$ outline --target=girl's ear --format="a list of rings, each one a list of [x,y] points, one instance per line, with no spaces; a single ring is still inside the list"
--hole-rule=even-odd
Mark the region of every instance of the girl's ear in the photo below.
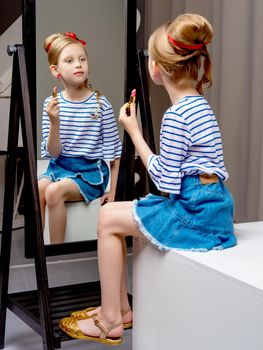
[[[154,60],[151,62],[152,66],[152,70],[154,79],[157,79],[159,76],[159,70],[160,70],[158,65]]]
[[[57,76],[59,73],[56,65],[52,65],[49,67],[50,71],[55,78],[57,78]]]

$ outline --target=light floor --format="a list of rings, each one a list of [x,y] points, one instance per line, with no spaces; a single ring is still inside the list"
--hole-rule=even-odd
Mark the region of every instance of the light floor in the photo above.
[[[43,350],[42,338],[29,327],[15,315],[12,312],[8,311],[7,320],[6,334],[5,341],[5,350]],[[61,349],[84,350],[92,349],[93,350],[102,350],[109,349],[109,346],[94,342],[76,340],[62,342]],[[132,350],[132,331],[130,330],[125,331],[123,343],[115,349],[122,350]]]

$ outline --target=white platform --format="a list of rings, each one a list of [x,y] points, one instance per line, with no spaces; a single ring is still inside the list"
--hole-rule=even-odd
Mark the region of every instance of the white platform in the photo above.
[[[221,251],[212,251],[205,253],[200,253],[177,251],[162,253],[158,251],[147,242],[136,239],[134,243],[133,284],[133,302],[134,316],[133,339],[133,350],[159,349],[192,350],[263,350],[263,344],[263,222],[242,223],[235,226],[238,243],[236,247]]]

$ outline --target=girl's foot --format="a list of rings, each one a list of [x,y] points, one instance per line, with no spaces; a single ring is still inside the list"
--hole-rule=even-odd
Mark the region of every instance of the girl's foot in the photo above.
[[[132,328],[132,322],[133,316],[132,311],[130,307],[129,307],[126,309],[121,310],[122,319],[123,323],[124,329],[127,329]]]
[[[100,314],[95,315],[90,318],[88,318],[84,320],[78,320],[77,322],[78,326],[83,333],[90,336],[95,337],[100,337],[103,330],[104,329],[107,336],[107,338],[120,338],[123,333],[123,326],[122,321],[118,322],[116,322],[113,324],[104,319],[102,319]]]
[[[77,311],[71,313],[71,317],[74,317],[78,319],[79,320],[91,318],[94,315],[96,315],[100,313],[101,308],[100,306],[98,307],[91,307],[83,310]],[[130,307],[127,308],[121,311],[122,318],[123,322],[124,329],[128,329],[132,327],[132,311]]]
[[[122,340],[123,326],[122,320],[118,322],[111,323],[104,319],[99,315],[93,314],[92,318],[88,318],[84,320],[79,320],[73,317],[68,317],[61,320],[59,324],[60,328],[67,334],[72,338],[90,340],[112,345],[117,345],[121,344]]]

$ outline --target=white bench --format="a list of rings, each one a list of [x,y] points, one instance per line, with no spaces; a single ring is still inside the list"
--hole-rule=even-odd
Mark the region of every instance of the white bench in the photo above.
[[[87,204],[84,202],[70,202],[66,203],[67,213],[67,222],[65,234],[65,242],[76,241],[90,240],[97,239],[97,223],[100,205],[100,198],[97,199]],[[42,174],[46,169],[48,165],[49,160],[43,159],[45,160],[37,160],[37,169],[38,175]],[[44,240],[46,244],[50,243],[49,229],[48,224],[48,210],[46,210],[45,225],[44,236]],[[107,192],[109,189],[109,184],[106,190]]]
[[[134,239],[133,268],[133,304],[134,316],[133,339],[133,350],[253,350],[263,350],[263,222],[252,222],[234,225],[239,245],[222,251],[211,251],[204,253],[177,251],[163,253],[154,248],[145,240]]]

